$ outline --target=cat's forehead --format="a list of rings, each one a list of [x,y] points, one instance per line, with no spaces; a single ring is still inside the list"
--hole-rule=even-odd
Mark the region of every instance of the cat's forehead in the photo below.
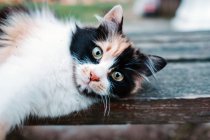
[[[102,60],[106,60],[110,58],[117,58],[121,53],[122,55],[122,52],[128,48],[132,47],[132,43],[123,35],[114,35],[110,37],[108,36],[106,40],[101,40],[95,41],[95,44],[101,48],[103,52],[103,55]]]

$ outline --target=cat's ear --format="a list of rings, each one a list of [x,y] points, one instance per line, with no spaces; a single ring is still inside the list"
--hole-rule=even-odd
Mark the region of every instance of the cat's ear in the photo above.
[[[115,6],[104,16],[104,20],[106,21],[110,21],[116,23],[117,24],[121,24],[123,21],[123,10],[121,5],[117,5]]]
[[[103,17],[103,21],[101,21],[105,23],[102,23],[102,24],[106,23],[104,24],[114,24],[118,31],[121,32],[122,32],[123,20],[123,9],[121,5],[117,5],[115,6]]]
[[[147,55],[145,56],[144,56],[143,60],[143,64],[140,69],[140,73],[141,73],[147,76],[150,76],[164,68],[167,64],[166,60],[163,58],[158,56],[152,55]]]

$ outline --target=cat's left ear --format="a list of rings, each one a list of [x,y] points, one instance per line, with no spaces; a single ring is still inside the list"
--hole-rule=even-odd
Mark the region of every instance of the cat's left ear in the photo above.
[[[117,29],[117,31],[122,32],[123,20],[123,9],[121,5],[117,5],[115,6],[103,17],[103,21],[105,21],[105,24],[114,24]]]
[[[163,58],[159,56],[151,55],[148,55],[144,56],[143,60],[143,64],[140,69],[140,72],[145,75],[148,76],[150,76],[159,71],[163,69],[167,64],[166,60]]]

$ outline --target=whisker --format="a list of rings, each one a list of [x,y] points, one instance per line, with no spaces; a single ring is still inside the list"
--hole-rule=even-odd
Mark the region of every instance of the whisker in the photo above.
[[[155,80],[156,79],[157,79],[155,74],[155,70],[156,71],[153,63],[149,58],[148,60],[150,61],[147,61],[144,63],[150,71],[152,74]]]
[[[152,74],[155,80],[156,78],[157,80],[155,73],[155,71],[157,71],[152,60],[148,57],[147,57],[146,61],[143,63],[136,62],[131,60],[131,62],[124,65],[126,66],[135,65],[139,65],[137,64],[142,65],[142,64],[146,65],[146,66],[150,71]]]
[[[102,101],[104,106],[104,115],[105,113],[105,102],[102,95],[100,95]]]
[[[107,100],[106,96],[104,96],[105,100],[105,111],[104,116],[106,116],[107,108]]]
[[[108,94],[108,112],[107,116],[109,116],[110,112],[110,96]]]
[[[150,83],[149,79],[144,75],[133,69],[129,68],[124,68],[131,71],[132,71],[138,75],[138,76],[143,78],[145,80]]]
[[[149,83],[150,83],[149,79],[144,75],[142,74],[140,74],[141,77]]]

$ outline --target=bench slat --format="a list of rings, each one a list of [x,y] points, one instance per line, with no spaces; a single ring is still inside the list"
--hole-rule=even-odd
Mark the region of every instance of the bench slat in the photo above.
[[[169,62],[184,61],[206,61],[206,60],[210,61],[210,32],[198,32],[190,33],[188,32],[184,33],[174,32],[168,33],[157,33],[159,34],[149,33],[150,34],[138,33],[128,34],[130,37],[133,42],[134,40],[135,47],[141,48],[140,49],[144,52],[150,54],[158,55],[163,57],[167,59]]]
[[[147,33],[141,32],[131,33],[127,33],[127,34],[131,39],[137,43],[169,43],[186,42],[201,42],[209,41],[210,37],[210,31],[200,31],[198,32],[167,32]]]
[[[145,124],[176,123],[180,124],[188,122],[189,123],[202,123],[209,122],[210,118],[210,98],[201,98],[199,99],[178,99],[156,100],[145,100],[137,99],[133,100],[115,101],[111,101],[111,108],[109,116],[104,116],[104,109],[102,104],[97,104],[93,106],[88,110],[73,114],[69,116],[62,117],[54,119],[42,119],[32,118],[25,123],[28,125],[70,125],[89,124],[93,125],[94,124]]]
[[[209,63],[205,62],[202,63],[196,62],[192,63],[169,63],[163,70],[156,74],[157,80],[154,80],[154,78],[150,78],[152,82],[150,83],[145,83],[141,92],[142,93],[137,96],[131,98],[154,98],[158,99],[175,98],[187,98],[206,97],[210,97],[210,62]]]
[[[203,61],[205,60],[210,61],[210,39],[209,41],[203,42],[187,42],[167,43],[162,43],[158,44],[154,43],[144,43],[138,44],[135,46],[139,48],[144,52],[150,54],[161,56],[168,60],[169,62],[186,61],[193,61],[191,60],[198,61]]]

